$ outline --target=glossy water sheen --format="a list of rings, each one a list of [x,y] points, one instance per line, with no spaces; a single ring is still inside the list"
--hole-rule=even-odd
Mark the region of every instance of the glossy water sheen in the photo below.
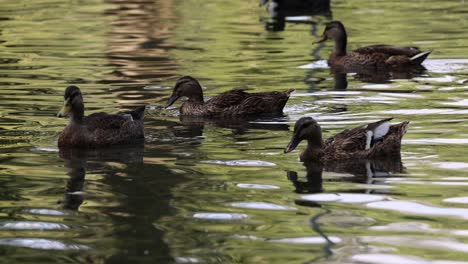
[[[58,0],[4,1],[0,2],[0,252],[2,263],[401,263],[468,263],[468,80],[468,5],[463,1],[333,1],[329,15],[288,18],[283,31],[277,31],[264,8],[258,8],[258,1],[172,0],[136,1],[62,1]],[[314,116],[321,123],[326,137],[347,127],[391,116],[398,122],[409,119],[411,126],[403,142],[402,161],[366,162],[332,168],[304,167],[298,160],[298,151],[288,154],[281,153],[289,140],[293,123],[303,115]],[[56,148],[57,135],[68,121],[54,117],[62,104],[64,87],[73,84],[82,88],[88,113],[99,111],[114,112],[146,103],[146,146],[105,150],[61,152]],[[245,87],[257,92],[297,88],[285,110],[285,116],[244,121],[204,121],[178,118],[176,108],[162,109],[176,78],[184,75],[192,75],[200,79],[207,97],[233,88]],[[342,20],[348,29],[350,47],[380,43],[415,45],[434,51],[424,64],[428,71],[411,76],[397,75],[379,79],[352,74],[331,76],[324,60],[331,50],[332,44],[312,45],[322,31],[324,23],[332,19]]]

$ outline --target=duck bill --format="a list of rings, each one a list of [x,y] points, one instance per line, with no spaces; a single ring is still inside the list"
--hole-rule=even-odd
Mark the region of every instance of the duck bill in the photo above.
[[[327,39],[326,35],[322,35],[320,39],[312,43],[315,44],[321,43],[326,41]]]
[[[66,99],[63,106],[57,115],[57,117],[63,117],[67,116],[70,112],[71,111],[71,107],[69,103],[69,99]]]
[[[173,94],[168,100],[165,108],[167,108],[173,104],[174,104],[174,103],[178,98],[177,96]]]
[[[288,153],[294,150],[299,144],[301,140],[294,136],[293,136],[291,140],[287,146],[284,150],[284,153]]]

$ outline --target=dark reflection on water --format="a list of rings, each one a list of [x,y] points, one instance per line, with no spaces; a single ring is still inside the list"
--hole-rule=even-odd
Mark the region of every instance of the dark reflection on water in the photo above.
[[[288,131],[290,125],[284,124],[279,124],[274,122],[277,120],[281,120],[285,118],[276,116],[276,117],[265,115],[266,116],[240,117],[222,117],[216,118],[193,116],[180,116],[180,120],[182,125],[195,133],[199,133],[192,136],[202,136],[202,132],[205,125],[231,129],[234,135],[241,135],[246,134],[248,130],[255,129],[266,129],[272,131]],[[263,123],[266,119],[269,123]]]
[[[323,164],[319,162],[308,162],[304,164],[306,170],[305,181],[299,180],[297,171],[287,171],[287,176],[288,180],[292,183],[295,188],[294,192],[299,193],[319,193],[323,192],[323,181],[322,176],[323,168]]]
[[[330,0],[270,0],[272,1],[265,0],[261,0],[259,6],[263,6],[266,5],[266,9],[270,16],[269,20],[265,22],[265,28],[269,31],[280,31],[284,30],[287,21],[287,17],[307,16],[311,16],[322,15],[331,19]],[[309,20],[292,20],[291,22],[295,23],[316,24]]]
[[[356,74],[352,76],[357,80],[369,83],[389,83],[393,79],[411,79],[416,77],[421,76],[426,74],[427,70],[424,66],[419,65],[417,66],[411,67],[392,70],[387,71],[379,70],[359,69],[351,72]],[[333,76],[335,81],[334,86],[335,89],[344,89],[347,85],[347,80],[345,84],[340,78],[346,77],[346,73],[341,69],[335,69],[332,67],[330,71]]]
[[[329,162],[325,163],[312,161],[304,162],[304,166],[306,169],[305,181],[299,180],[298,173],[295,171],[287,171],[287,178],[293,185],[296,193],[319,193],[323,192],[323,182],[322,175],[323,171],[332,172],[343,174],[350,174],[353,176],[338,180],[357,183],[375,184],[396,173],[404,173],[404,169],[400,156],[389,159],[383,160],[355,160],[340,162]]]
[[[115,147],[103,149],[96,149],[62,148],[59,152],[60,158],[63,159],[65,167],[67,168],[67,174],[70,177],[67,182],[65,189],[65,195],[64,200],[60,202],[65,209],[78,210],[80,205],[83,203],[85,190],[83,190],[85,182],[86,170],[102,170],[104,169],[109,175],[118,174],[118,171],[111,171],[105,170],[105,163],[108,162],[116,162],[125,166],[132,165],[139,165],[143,164],[144,144],[137,144],[137,146],[129,147]]]
[[[119,249],[113,256],[108,259],[111,263],[114,262],[127,263],[131,262],[146,263],[154,263],[154,261],[167,261],[172,259],[168,245],[164,239],[164,232],[158,229],[154,224],[158,219],[171,213],[170,203],[171,197],[170,188],[182,180],[177,176],[171,174],[167,167],[159,165],[152,165],[141,168],[140,166],[130,166],[125,172],[135,177],[130,183],[122,181],[121,177],[110,177],[104,181],[113,187],[113,192],[118,193],[125,196],[125,199],[119,201],[120,205],[116,210],[106,212],[112,215],[111,219],[115,228],[114,235],[119,242]]]
[[[74,210],[79,210],[80,205],[86,204],[88,199],[92,200],[99,199],[101,204],[106,200],[95,196],[90,190],[86,190],[86,173],[99,173],[103,176],[102,184],[111,188],[110,192],[119,195],[109,202],[118,205],[100,209],[101,213],[107,217],[114,227],[112,235],[113,239],[119,242],[113,250],[116,253],[106,259],[110,263],[128,263],[132,262],[147,263],[158,261],[167,261],[172,260],[168,246],[163,237],[163,232],[154,226],[154,221],[171,213],[169,203],[171,199],[170,188],[182,180],[178,175],[172,175],[165,165],[145,164],[144,151],[144,145],[138,146],[91,150],[75,149],[60,149],[60,156],[64,161],[67,173],[71,177],[67,180],[65,197],[60,203],[63,208]],[[99,255],[93,258],[102,258]],[[93,247],[99,249],[99,245]]]

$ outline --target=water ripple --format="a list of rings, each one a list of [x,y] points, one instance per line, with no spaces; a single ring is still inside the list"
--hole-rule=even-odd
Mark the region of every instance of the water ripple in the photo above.
[[[323,193],[319,194],[315,194],[305,195],[301,196],[301,199],[309,201],[318,202],[330,202],[351,203],[364,203],[380,201],[388,198],[387,197],[378,195],[362,194],[344,193]]]
[[[275,204],[271,203],[263,202],[235,202],[230,204],[231,206],[235,207],[251,209],[270,210],[284,210],[288,211],[293,210],[297,210],[297,208],[293,207]]]
[[[55,240],[36,238],[2,238],[0,241],[0,245],[4,245],[20,247],[24,247],[36,249],[51,250],[87,250],[91,248],[85,245],[75,244],[68,244]]]
[[[38,209],[35,208],[31,209],[24,209],[24,212],[32,214],[45,215],[56,216],[60,216],[67,215],[67,213],[63,211],[52,209]]]
[[[405,213],[426,215],[439,216],[454,216],[461,217],[468,220],[468,209],[464,208],[444,208],[432,206],[423,205],[415,202],[403,201],[377,201],[379,202],[374,202],[367,204],[367,207],[397,211]]]
[[[363,236],[359,239],[364,243],[379,243],[391,245],[398,246],[404,245],[408,247],[424,248],[439,249],[437,250],[443,249],[461,252],[468,252],[468,244],[458,242],[453,239],[443,238],[428,238],[417,236]]]
[[[256,167],[267,167],[276,166],[276,164],[275,163],[257,160],[228,160],[224,161],[218,160],[207,160],[203,161],[200,161],[203,163],[219,165],[234,166]]]
[[[326,237],[330,240],[328,240],[323,237],[297,237],[293,238],[290,238],[272,239],[267,240],[270,242],[278,243],[299,244],[324,244],[329,242],[336,243],[340,243],[342,240],[338,237]]]
[[[444,202],[451,203],[457,203],[468,204],[468,197],[454,197],[450,198],[447,198],[443,200]]]
[[[351,260],[356,261],[360,263],[381,264],[392,264],[396,263],[413,264],[468,264],[468,262],[457,261],[441,260],[428,260],[414,256],[404,255],[386,254],[380,253],[374,253],[370,254],[358,254],[351,257]]]
[[[69,227],[63,224],[46,222],[42,222],[22,221],[6,221],[4,222],[0,222],[0,229],[22,230],[53,230],[64,229],[68,229]]]
[[[369,230],[380,231],[386,231],[409,232],[420,232],[427,233],[425,232],[431,233],[450,234],[460,236],[468,236],[468,230],[454,230],[442,229],[432,228],[429,224],[416,222],[399,222],[397,223],[391,223],[387,225],[379,226],[373,226],[369,228]]]
[[[193,216],[194,218],[212,220],[238,220],[243,219],[248,217],[249,216],[245,214],[235,213],[195,213]]]
[[[255,184],[240,183],[236,185],[236,186],[240,188],[255,189],[279,189],[280,187],[273,185]]]

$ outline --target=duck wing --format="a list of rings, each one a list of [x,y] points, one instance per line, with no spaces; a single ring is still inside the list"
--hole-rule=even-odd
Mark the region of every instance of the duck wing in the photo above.
[[[136,110],[120,112],[117,114],[109,114],[104,112],[94,113],[88,116],[86,116],[84,120],[88,130],[93,131],[98,129],[107,130],[118,130],[122,128],[127,121],[133,122],[137,120],[141,122],[144,118],[144,114],[146,106],[140,106],[134,109]]]
[[[218,109],[228,108],[233,106],[238,105],[243,101],[250,95],[244,91],[246,90],[244,89],[236,89],[229,91],[225,92],[213,97],[204,104],[213,108],[220,108]]]
[[[119,112],[118,115],[126,118],[130,120],[143,120],[144,118],[144,114],[146,107],[146,105],[145,105],[137,107],[135,110],[129,111]]]
[[[123,125],[123,124],[129,120],[130,119],[126,117],[121,115],[109,114],[102,112],[98,112],[100,113],[94,113],[88,116],[86,116],[84,120],[88,130],[93,131],[99,129],[107,130],[110,129],[120,129]]]
[[[380,44],[378,45],[373,45],[359,48],[354,50],[353,52],[361,54],[371,54],[380,53],[388,55],[386,56],[391,56],[400,55],[408,57],[412,57],[422,52],[416,47],[404,47],[388,45]]]
[[[340,155],[349,156],[355,153],[359,153],[365,156],[377,144],[385,139],[390,130],[390,126],[389,121],[394,118],[388,118],[372,123],[351,129],[345,130],[326,140],[325,143],[325,153],[334,153],[334,155]]]
[[[370,151],[369,156],[371,158],[394,157],[400,155],[401,146],[401,142],[402,138],[407,131],[409,127],[409,123],[410,122],[406,121],[389,127],[389,131],[374,145]]]
[[[219,95],[208,100],[205,106],[208,113],[212,114],[235,115],[250,115],[266,113],[274,114],[281,113],[285,105],[294,89],[290,89],[286,91],[278,92],[277,91],[273,92],[248,93],[243,89],[237,89]]]

